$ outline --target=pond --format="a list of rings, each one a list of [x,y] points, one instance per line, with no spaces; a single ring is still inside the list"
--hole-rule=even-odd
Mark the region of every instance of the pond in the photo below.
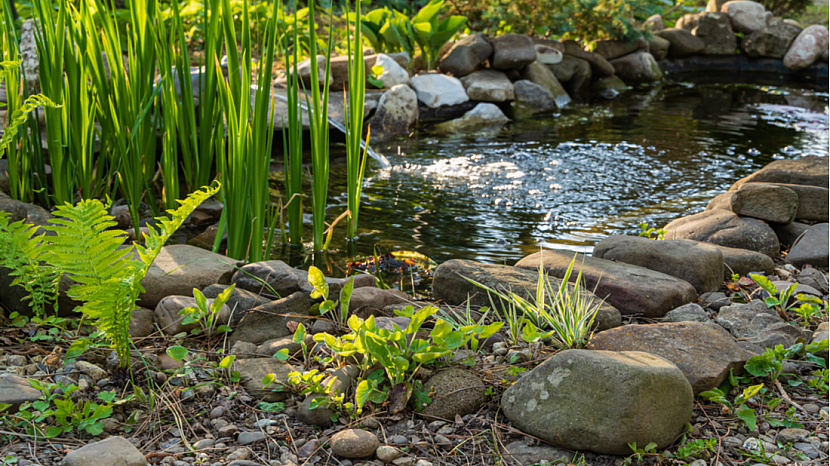
[[[675,83],[629,92],[616,99],[587,105],[570,105],[556,114],[508,124],[503,128],[465,135],[436,135],[423,127],[416,136],[374,145],[394,166],[390,169],[367,168],[357,247],[358,255],[371,255],[376,244],[381,252],[404,250],[419,252],[439,263],[454,258],[511,264],[542,247],[584,251],[609,234],[637,234],[641,220],[659,228],[675,218],[702,210],[715,195],[728,189],[733,183],[777,158],[792,158],[808,154],[828,156],[828,91],[801,87]],[[345,167],[333,166],[329,216],[333,218],[346,208]],[[334,238],[332,259],[342,267],[346,262],[345,240]]]

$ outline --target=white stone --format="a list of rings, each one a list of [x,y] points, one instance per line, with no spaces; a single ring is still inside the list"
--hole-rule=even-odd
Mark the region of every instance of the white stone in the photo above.
[[[733,30],[737,32],[750,33],[761,29],[766,26],[767,18],[767,14],[765,8],[762,4],[747,0],[733,0],[722,5],[721,12],[726,13],[730,20]]]
[[[552,65],[557,64],[561,62],[563,58],[562,52],[551,47],[546,46],[542,44],[535,44],[536,54],[536,61],[543,64],[548,65]]]
[[[461,81],[464,86],[469,98],[473,100],[488,102],[498,102],[514,100],[514,87],[512,83],[503,72],[496,70],[487,70],[476,71],[462,78]]]
[[[436,130],[444,132],[453,132],[475,127],[490,126],[494,126],[501,125],[509,121],[502,111],[495,104],[489,103],[479,103],[476,107],[466,113],[460,118],[445,122],[437,125]]]
[[[406,84],[409,79],[409,74],[396,60],[389,56],[384,54],[378,54],[376,59],[375,66],[382,66],[384,71],[379,77],[383,82],[384,89],[390,89],[397,85]]]
[[[457,105],[465,102],[469,100],[466,92],[460,80],[456,78],[440,74],[424,74],[411,77],[410,84],[417,94],[419,101],[431,108],[437,108],[443,106]]]
[[[784,65],[791,69],[798,70],[808,67],[814,63],[822,53],[826,53],[828,46],[828,29],[820,25],[812,25],[803,30],[796,38],[783,58]]]

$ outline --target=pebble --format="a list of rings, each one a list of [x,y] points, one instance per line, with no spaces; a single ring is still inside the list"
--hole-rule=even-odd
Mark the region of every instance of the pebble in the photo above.
[[[396,445],[404,445],[409,443],[408,439],[405,436],[401,435],[394,435],[388,438],[389,442]]]
[[[808,457],[812,459],[817,459],[820,455],[820,450],[812,443],[799,442],[792,445],[797,449],[804,453]]]
[[[446,426],[444,427],[443,427],[437,431],[437,434],[442,435],[452,435],[454,432],[454,428],[451,426]]]
[[[399,458],[402,453],[399,449],[392,446],[384,445],[377,447],[376,454],[377,458],[385,463],[390,463]]]
[[[707,462],[703,460],[698,459],[700,460],[696,460],[689,465],[692,466],[708,466]]]
[[[234,451],[228,455],[227,460],[231,461],[238,460],[249,460],[252,456],[252,451],[247,448],[239,448]]]
[[[223,438],[234,437],[239,431],[238,427],[232,424],[219,428],[218,435],[219,438]]]
[[[375,418],[371,417],[364,419],[361,423],[362,426],[369,429],[374,429],[372,430],[379,428],[380,424]]]
[[[237,445],[246,445],[257,442],[261,441],[267,438],[266,434],[259,432],[243,432],[238,435],[237,440]]]
[[[804,408],[808,413],[813,414],[819,413],[820,409],[821,408],[817,405],[813,403],[808,403],[803,405]]]
[[[374,433],[362,430],[352,429],[348,429],[337,433],[332,438],[330,443],[332,453],[345,458],[362,458],[372,456],[380,445],[378,438]]]
[[[220,430],[228,426],[230,424],[225,420],[220,418],[218,419],[211,419],[210,423],[215,429]]]
[[[447,438],[442,435],[436,435],[433,440],[435,444],[445,449],[448,449],[452,446],[452,442]]]
[[[215,439],[205,439],[197,441],[194,445],[193,445],[196,450],[200,450],[209,448],[213,447],[215,443]]]
[[[820,408],[820,417],[825,420],[830,419],[830,407],[825,407]]]
[[[275,420],[271,419],[261,419],[256,422],[255,425],[256,426],[260,428],[264,428],[270,426],[278,424],[279,423]]]
[[[446,422],[438,420],[431,422],[427,425],[427,428],[431,431],[435,432],[439,430],[442,427],[446,425]]]
[[[312,439],[304,443],[303,447],[298,448],[298,456],[301,458],[307,458],[309,457],[320,449],[321,445],[320,441],[316,439]]]
[[[219,406],[212,409],[209,415],[210,419],[217,419],[223,416],[225,412],[225,408],[221,406]]]

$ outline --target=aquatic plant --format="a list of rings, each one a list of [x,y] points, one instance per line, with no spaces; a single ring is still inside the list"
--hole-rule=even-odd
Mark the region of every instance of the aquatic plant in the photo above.
[[[360,16],[361,1],[357,0],[355,8],[354,40],[347,37],[349,66],[348,70],[348,101],[346,113],[347,161],[347,181],[348,209],[351,217],[347,220],[347,234],[350,241],[354,240],[356,236],[364,170],[365,170],[367,150],[369,146],[369,137],[367,136],[363,153],[361,158],[361,145],[362,139],[366,81],[362,41],[361,14]]]

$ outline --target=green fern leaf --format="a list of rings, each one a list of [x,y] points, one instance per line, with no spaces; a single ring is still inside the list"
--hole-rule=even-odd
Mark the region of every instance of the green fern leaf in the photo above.
[[[47,257],[47,246],[43,239],[44,235],[37,235],[37,228],[31,224],[27,224],[22,220],[9,224],[10,215],[5,212],[0,212],[0,266],[10,269],[10,274],[13,278],[12,285],[22,286],[28,293],[27,299],[35,315],[41,316],[45,315],[45,308],[49,301],[56,302],[56,297],[60,275],[56,269],[41,262]]]

